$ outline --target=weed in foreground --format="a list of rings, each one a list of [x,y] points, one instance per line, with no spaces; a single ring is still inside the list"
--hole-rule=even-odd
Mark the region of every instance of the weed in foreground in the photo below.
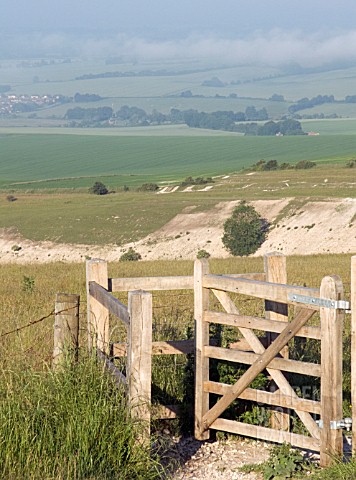
[[[112,384],[111,380],[94,360],[89,358],[74,367],[66,367],[57,372],[48,371],[39,373],[32,370],[14,371],[3,371],[0,378],[0,468],[3,480],[24,479],[63,480],[98,479],[102,480],[151,479],[160,478],[160,470],[158,458],[152,457],[149,446],[137,441],[141,425],[130,420],[125,403],[124,393]]]
[[[264,480],[283,480],[291,478],[305,478],[306,474],[314,468],[309,462],[304,460],[302,453],[297,450],[291,448],[289,444],[285,443],[281,445],[275,445],[272,449],[268,460],[261,464],[244,465],[239,471],[250,472],[254,471],[263,473]]]

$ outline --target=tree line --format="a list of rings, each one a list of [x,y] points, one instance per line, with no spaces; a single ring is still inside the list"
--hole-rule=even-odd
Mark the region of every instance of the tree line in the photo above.
[[[268,119],[268,111],[264,108],[258,110],[253,106],[247,107],[244,112],[222,111],[217,111],[209,113],[199,111],[192,109],[185,110],[171,109],[170,114],[164,114],[155,110],[149,114],[144,109],[137,107],[132,107],[125,105],[115,112],[111,107],[88,108],[76,107],[68,110],[65,116],[66,119],[71,121],[70,126],[103,126],[103,122],[109,123],[113,126],[143,126],[167,124],[185,124],[192,128],[199,128],[237,132],[247,135],[268,136],[279,135],[304,135],[300,122],[294,119],[284,119],[277,122],[270,120],[263,124],[257,123]]]
[[[312,108],[315,106],[321,105],[329,103],[356,103],[356,95],[349,95],[345,96],[344,100],[335,100],[334,95],[318,95],[311,98],[305,97],[300,99],[294,104],[289,107],[288,111],[293,114],[301,110]]]

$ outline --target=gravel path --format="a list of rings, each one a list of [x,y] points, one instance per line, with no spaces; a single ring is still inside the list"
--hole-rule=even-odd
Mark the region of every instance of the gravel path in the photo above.
[[[175,463],[176,467],[171,478],[175,480],[238,480],[242,479],[247,480],[258,480],[262,479],[262,474],[253,472],[249,473],[240,472],[238,468],[244,465],[254,463],[260,463],[266,460],[269,455],[269,445],[263,442],[241,439],[230,439],[222,441],[206,442],[200,442],[189,436],[188,438],[174,439],[167,453],[167,457]]]

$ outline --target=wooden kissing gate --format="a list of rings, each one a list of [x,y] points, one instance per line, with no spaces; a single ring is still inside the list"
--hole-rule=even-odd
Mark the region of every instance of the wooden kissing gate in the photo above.
[[[209,274],[209,262],[205,259],[195,261],[194,276],[170,277],[108,278],[107,263],[96,259],[87,261],[87,280],[89,347],[94,348],[118,381],[126,385],[132,414],[147,420],[147,434],[151,415],[151,375],[152,355],[195,353],[195,438],[202,440],[208,439],[210,428],[278,443],[287,442],[296,447],[319,452],[321,465],[326,466],[343,453],[343,427],[352,425],[351,419],[343,419],[342,402],[342,365],[343,321],[350,304],[344,299],[343,284],[338,276],[328,276],[323,278],[319,289],[288,285],[286,275],[286,258],[277,252],[265,256],[265,271],[261,273],[226,275]],[[194,289],[195,341],[186,340],[162,342],[152,342],[152,294],[146,291],[161,290],[185,290]],[[271,428],[222,418],[224,411],[237,399],[261,403],[272,407]],[[296,337],[310,338],[321,342],[321,355],[320,364],[288,359],[288,342]],[[209,376],[209,359],[216,359],[250,366],[232,386],[212,381]],[[299,397],[288,380],[288,372],[309,376],[320,377],[320,401]],[[352,257],[351,279],[352,401],[356,402],[356,257]],[[213,345],[209,332],[209,324],[218,324],[237,328],[244,340],[228,348]],[[231,297],[231,293],[263,299],[265,303],[265,317],[243,315]],[[126,344],[111,344],[109,336],[109,312],[121,319],[128,331]],[[250,388],[252,382],[262,371],[267,371],[275,386],[275,391],[266,391]],[[289,429],[291,409],[295,411],[304,426],[305,434],[290,433]],[[125,376],[114,364],[111,359],[123,355],[128,357]],[[129,291],[128,306],[123,305],[111,292]],[[174,405],[161,408],[161,418],[174,418]],[[216,297],[224,312],[210,309],[212,294]],[[305,325],[317,311],[320,316],[320,324],[316,326]],[[353,416],[353,445],[356,445],[356,407]],[[292,319],[288,320],[288,306],[294,306],[295,313]],[[255,334],[256,330],[268,332],[265,341]],[[221,397],[211,406],[211,393]]]

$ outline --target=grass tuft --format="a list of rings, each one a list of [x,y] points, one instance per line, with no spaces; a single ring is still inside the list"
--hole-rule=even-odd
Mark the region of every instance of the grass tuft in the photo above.
[[[8,370],[2,372],[0,383],[0,467],[3,480],[28,479],[54,479],[62,480],[97,479],[101,480],[159,478],[160,474],[158,459],[151,456],[149,446],[136,441],[141,425],[130,420],[126,406],[124,392],[117,389],[99,365],[92,358],[87,358],[73,368],[68,366],[57,372],[47,371],[38,373],[31,369],[22,371]]]

